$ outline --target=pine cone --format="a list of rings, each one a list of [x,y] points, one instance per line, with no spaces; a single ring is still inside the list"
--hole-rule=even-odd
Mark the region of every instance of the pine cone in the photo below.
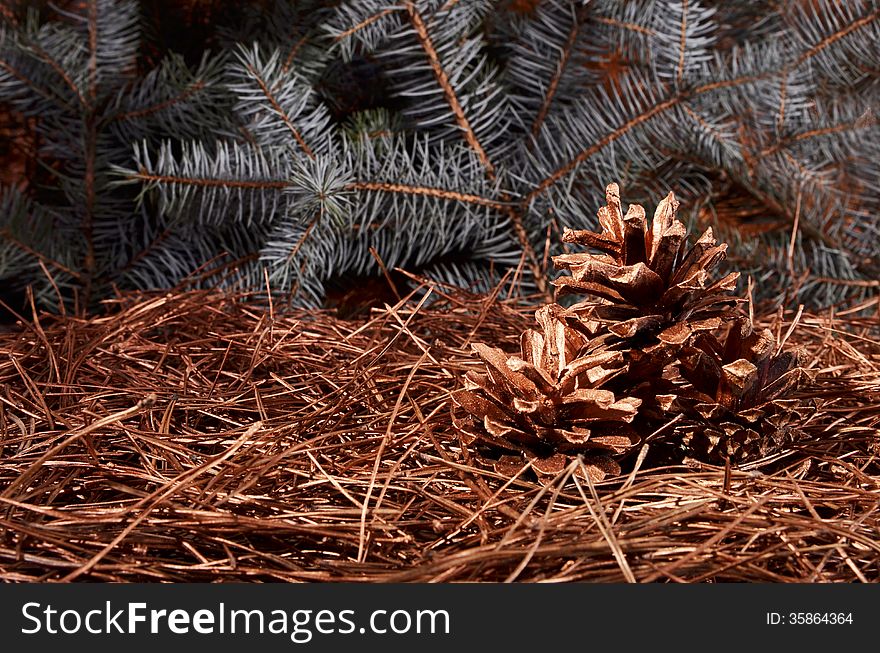
[[[487,373],[467,372],[465,389],[454,392],[452,398],[465,415],[454,414],[455,424],[464,435],[465,444],[476,442],[486,445],[486,455],[500,471],[509,472],[512,464],[521,464],[524,456],[541,478],[554,476],[565,468],[573,456],[584,454],[586,471],[595,479],[620,472],[620,468],[612,458],[629,450],[639,441],[631,425],[641,401],[632,397],[616,397],[614,393],[600,387],[627,369],[621,352],[608,350],[602,338],[590,340],[567,325],[561,317],[565,310],[553,303],[538,310],[535,316],[542,330],[528,330],[521,335],[521,356],[511,356],[497,348],[479,344],[472,345],[472,349],[485,363]]]
[[[606,188],[607,205],[599,209],[598,216],[603,232],[564,230],[563,241],[589,247],[602,253],[575,253],[553,257],[554,265],[571,273],[554,281],[558,294],[587,294],[588,298],[572,306],[570,311],[579,318],[589,333],[604,324],[612,334],[628,339],[645,335],[647,345],[656,336],[663,345],[680,346],[695,333],[718,328],[742,300],[729,295],[735,288],[739,273],[733,272],[715,281],[711,281],[712,272],[725,259],[727,244],[716,244],[710,227],[691,248],[687,247],[687,229],[675,216],[679,203],[671,192],[660,202],[649,227],[643,206],[631,204],[625,216],[622,212],[618,184],[611,183]]]
[[[718,334],[702,333],[680,351],[679,371],[685,383],[675,394],[659,395],[657,399],[669,415],[683,414],[684,419],[674,431],[691,456],[709,462],[740,462],[748,458],[764,456],[789,444],[793,437],[788,425],[797,415],[795,411],[796,400],[782,398],[809,376],[800,365],[800,354],[793,351],[774,353],[775,342],[771,331],[754,332],[748,320],[742,319],[731,323]]]

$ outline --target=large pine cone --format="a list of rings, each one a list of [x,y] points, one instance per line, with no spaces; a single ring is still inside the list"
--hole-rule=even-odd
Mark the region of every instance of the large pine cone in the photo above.
[[[485,362],[486,374],[470,370],[465,377],[465,388],[453,393],[452,398],[461,411],[454,413],[455,424],[464,435],[465,444],[482,444],[486,457],[498,468],[508,472],[525,457],[540,477],[548,478],[562,471],[575,455],[582,454],[585,460],[584,469],[595,479],[621,472],[613,457],[630,450],[639,440],[631,425],[641,401],[632,397],[619,397],[601,386],[627,369],[622,353],[607,349],[602,338],[588,340],[561,320],[562,308],[553,303],[538,310],[535,315],[542,330],[528,330],[521,336],[521,356],[511,356],[497,348],[479,344],[472,345],[473,351]]]
[[[713,272],[726,256],[727,244],[716,244],[710,227],[691,248],[687,246],[687,229],[675,216],[679,203],[671,192],[658,206],[649,226],[642,205],[630,205],[626,214],[622,214],[618,184],[611,183],[606,189],[607,205],[599,209],[598,216],[603,232],[564,230],[563,241],[599,250],[598,254],[587,252],[560,255],[553,258],[555,266],[571,273],[554,281],[558,294],[583,294],[589,296],[569,309],[591,330],[603,326],[622,339],[645,335],[645,345],[656,338],[667,346],[682,346],[694,333],[720,328],[724,319],[735,314],[735,308],[742,300],[731,296],[739,276],[737,271],[712,281]]]
[[[800,363],[800,353],[793,351],[776,352],[775,341],[771,331],[755,332],[747,320],[735,320],[718,333],[702,333],[681,350],[679,369],[684,385],[673,394],[657,396],[669,416],[682,414],[684,418],[675,429],[676,437],[690,456],[710,462],[739,462],[745,459],[767,455],[791,442],[793,438],[789,425],[795,416],[796,400],[782,398],[808,377]]]

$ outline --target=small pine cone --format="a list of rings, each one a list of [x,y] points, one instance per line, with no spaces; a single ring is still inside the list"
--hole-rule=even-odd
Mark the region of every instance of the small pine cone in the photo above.
[[[521,356],[512,356],[495,347],[475,343],[472,348],[485,364],[486,374],[470,370],[465,377],[465,388],[452,393],[453,402],[462,410],[454,412],[455,425],[464,435],[465,444],[476,443],[486,445],[498,471],[508,472],[525,457],[540,477],[547,478],[561,472],[578,453],[584,456],[584,468],[595,480],[620,471],[613,458],[631,449],[639,440],[631,425],[641,401],[632,397],[619,397],[600,386],[626,370],[623,354],[605,348],[602,339],[590,341],[566,324],[561,316],[564,310],[553,303],[538,310],[535,315],[542,330],[528,330],[521,335]]]
[[[702,333],[681,350],[679,370],[684,383],[675,394],[658,396],[658,401],[669,414],[682,414],[685,418],[674,431],[690,456],[709,462],[739,462],[771,453],[790,443],[794,437],[789,425],[796,416],[796,400],[782,398],[809,377],[801,366],[799,353],[794,351],[774,353],[775,343],[771,331],[754,332],[746,319],[731,322],[717,334]]]
[[[600,251],[559,255],[553,258],[555,267],[571,272],[554,281],[558,294],[581,294],[589,297],[571,307],[570,311],[586,324],[605,324],[610,332],[621,338],[647,335],[646,345],[656,336],[662,346],[679,346],[687,342],[695,333],[717,329],[743,300],[731,296],[740,273],[733,272],[713,282],[712,273],[726,256],[727,244],[716,244],[710,227],[691,248],[687,246],[687,229],[675,216],[679,203],[671,192],[660,202],[649,226],[643,206],[632,204],[624,216],[621,209],[619,187],[613,183],[606,187],[607,204],[597,212],[602,232],[564,230],[563,241],[581,245]]]

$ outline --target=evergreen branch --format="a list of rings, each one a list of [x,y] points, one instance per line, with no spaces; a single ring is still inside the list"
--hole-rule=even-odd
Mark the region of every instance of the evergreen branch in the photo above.
[[[94,117],[90,116],[86,123],[85,146],[85,161],[86,165],[84,178],[85,196],[85,204],[82,223],[82,228],[86,243],[86,255],[83,263],[86,280],[85,295],[87,304],[90,298],[91,280],[95,271],[96,263],[94,236],[94,212],[96,195],[95,191],[96,161],[96,127],[94,123]]]
[[[814,280],[819,283],[868,288],[880,288],[880,280],[860,280],[840,279],[829,277],[818,277]]]
[[[510,211],[510,204],[471,194],[463,193],[448,189],[417,186],[396,183],[378,182],[354,182],[345,187],[349,190],[359,190],[390,193],[397,193],[409,195],[418,195],[486,207],[505,212]]]
[[[409,0],[404,4],[418,39],[427,56],[436,81],[441,88],[459,127],[463,133],[464,137],[468,144],[474,151],[485,168],[490,178],[495,178],[495,168],[477,137],[465,113],[436,51],[424,20],[412,1]]]
[[[197,79],[186,87],[183,91],[175,96],[150,106],[117,114],[113,116],[113,121],[133,120],[152,115],[187,101],[191,97],[206,87],[206,82],[202,79]]]
[[[231,71],[234,82],[229,87],[238,98],[236,108],[240,117],[245,119],[247,127],[262,147],[277,147],[280,140],[290,135],[296,147],[311,159],[330,146],[329,127],[330,115],[326,107],[321,103],[311,84],[294,70],[284,70],[278,48],[265,57],[259,43],[250,48],[240,47],[236,62]]]
[[[546,268],[541,265],[524,224],[521,215],[516,209],[511,207],[507,209],[506,213],[513,228],[517,241],[521,244],[526,261],[533,275],[536,286],[541,293],[547,297],[552,296],[547,283],[546,274]]]
[[[620,28],[638,33],[643,35],[652,37],[657,36],[657,32],[644,26],[633,23],[621,21],[610,17],[600,16],[594,16],[590,19],[596,22],[618,28]]]
[[[37,160],[57,183],[30,186],[33,203],[16,196],[0,209],[0,275],[37,284],[40,301],[54,301],[40,271],[57,259],[60,291],[98,296],[111,288],[168,286],[212,260],[247,260],[222,282],[260,287],[267,271],[273,288],[299,303],[319,305],[331,279],[377,272],[376,261],[467,283],[518,267],[546,291],[552,226],[595,226],[594,192],[619,179],[634,202],[673,189],[686,205],[703,207],[700,216],[726,220],[752,269],[780,288],[792,281],[798,301],[843,299],[876,272],[880,203],[875,193],[880,155],[870,112],[880,92],[875,41],[880,34],[876,0],[840,4],[822,0],[760,9],[747,3],[688,0],[546,0],[522,5],[530,11],[491,11],[501,3],[486,0],[269,0],[242,11],[242,20],[217,32],[226,49],[191,69],[181,55],[169,55],[148,72],[137,66],[141,18],[135,0],[82,0],[48,13],[31,12],[20,27],[4,22],[0,37],[0,102],[32,120]],[[749,236],[731,215],[743,206],[748,220],[777,226],[777,233]],[[818,277],[844,281],[829,289]]]
[[[4,227],[0,229],[0,238],[7,241],[23,252],[36,259],[65,273],[78,280],[82,279],[82,275],[76,271],[56,260],[34,249],[14,236],[8,228]]]
[[[651,107],[631,119],[590,146],[581,151],[564,165],[538,183],[522,202],[522,206],[527,206],[589,158],[625,134],[654,117],[677,105],[686,97],[682,94],[668,99]]]
[[[866,26],[880,18],[880,7],[871,13],[861,18],[856,20],[826,37],[814,46],[805,52],[794,62],[794,66],[798,66],[828,48],[841,39],[847,36],[853,32]]]
[[[440,9],[438,13],[442,13],[447,12],[454,8],[461,0],[448,0]]]
[[[700,160],[692,162],[698,165],[705,165],[708,160],[713,167],[728,168],[737,168],[739,163],[743,160],[743,141],[733,131],[730,119],[720,124],[712,122],[711,117],[707,117],[692,107],[690,102],[685,100],[680,104],[681,108],[696,124],[697,130],[687,130],[691,132],[690,144],[692,150],[701,155]],[[702,147],[703,142],[708,143],[708,148],[704,151]],[[708,106],[704,107],[704,111],[709,110]],[[675,158],[679,158],[683,155],[679,154]],[[685,118],[682,123],[688,123]],[[726,126],[728,131],[723,131]],[[705,134],[705,139],[700,137]]]
[[[120,270],[120,275],[125,275],[137,266],[138,263],[145,259],[172,235],[173,231],[170,227],[165,229],[161,232],[136,254],[130,258],[129,262]]]
[[[90,101],[84,105],[86,112],[84,142],[85,166],[84,184],[85,192],[85,203],[82,221],[82,229],[86,244],[86,251],[83,266],[85,278],[84,296],[87,305],[91,300],[91,293],[97,264],[96,257],[94,231],[96,191],[95,187],[96,179],[96,142],[97,134],[96,117],[94,112],[97,101],[98,87],[97,69],[98,65],[98,29],[97,0],[88,0],[87,7],[89,54],[87,67],[88,75],[88,90]]]
[[[213,59],[204,56],[197,69],[191,70],[181,55],[170,54],[153,69],[133,84],[127,84],[102,113],[102,119],[118,136],[122,142],[130,143],[145,139],[154,140],[158,134],[166,138],[172,136],[178,140],[200,140],[231,128],[237,123],[229,115],[231,107],[230,94],[223,81],[224,64],[228,64],[228,57],[222,55]]]
[[[260,250],[258,262],[267,272],[272,286],[287,295],[288,303],[296,299],[301,303],[314,305],[320,302],[324,289],[323,282],[333,268],[333,258],[337,256],[344,245],[326,241],[328,233],[316,234],[322,212],[317,211],[303,230],[300,220],[283,219],[265,239]],[[293,236],[298,238],[291,245],[290,238]]]
[[[46,63],[64,82],[74,93],[79,101],[82,107],[87,107],[88,105],[79,87],[71,78],[66,70],[52,57],[43,49],[33,44],[30,47],[44,63]]]
[[[704,63],[711,61],[719,33],[715,16],[718,7],[704,7],[697,1],[680,0],[661,3],[658,8],[649,3],[647,8],[657,34],[641,49],[653,64],[654,73],[659,78],[667,79],[675,88],[680,88],[694,72],[699,72]]]
[[[781,203],[769,194],[763,191],[755,184],[747,188],[749,193],[757,198],[774,212],[785,217],[787,224],[790,225],[794,223],[794,215]],[[803,232],[806,235],[817,242],[820,242],[832,250],[841,250],[840,243],[835,242],[831,237],[808,222],[800,222],[799,227]]]
[[[16,187],[0,187],[0,277],[5,283],[24,284],[32,282],[27,273],[33,270],[41,263],[66,274],[71,278],[81,281],[81,274],[71,266],[70,261],[74,242],[57,237],[63,228],[58,215],[26,197]]]
[[[687,23],[688,13],[687,0],[682,0],[681,17],[681,23],[678,64],[676,80],[680,85],[684,74],[687,37]]]
[[[135,168],[113,166],[114,172],[120,179],[114,185],[138,183],[142,186],[141,198],[149,191],[155,191],[159,201],[156,207],[161,215],[179,216],[184,224],[224,226],[252,229],[266,222],[273,222],[277,211],[287,211],[287,193],[296,189],[295,181],[288,176],[290,168],[289,151],[285,148],[256,148],[219,140],[209,148],[198,142],[184,144],[182,152],[175,153],[173,142],[164,142],[159,147],[154,160],[148,141],[138,145],[134,153]]]
[[[684,111],[702,128],[713,136],[718,142],[725,142],[726,140],[720,132],[691,107],[690,107],[688,102],[682,101],[681,106]]]
[[[769,156],[778,152],[782,149],[795,143],[814,138],[826,136],[833,134],[871,128],[872,124],[861,117],[854,120],[830,126],[808,130],[779,140],[774,144],[760,151],[757,156],[764,157]]]
[[[797,178],[801,180],[812,179],[810,180],[822,179],[821,172],[811,168],[803,162],[799,160],[788,150],[782,150],[781,153],[784,159],[790,163],[797,171]],[[835,181],[829,174],[824,175],[825,183],[822,185],[832,191],[836,190]],[[826,164],[828,173],[832,171],[832,165]],[[835,243],[836,247],[840,249],[839,244]]]
[[[10,75],[37,94],[52,103],[56,103],[67,109],[72,111],[73,107],[67,101],[52,90],[48,91],[41,87],[30,78],[20,71],[7,61],[0,59],[0,68],[6,70]]]
[[[304,35],[295,42],[291,47],[282,65],[282,72],[287,73],[290,69],[297,54],[305,43],[307,43],[309,39],[309,35]],[[281,82],[279,80],[276,84]]]
[[[87,23],[89,48],[88,69],[88,86],[92,107],[95,103],[97,98],[97,88],[98,82],[97,78],[98,60],[98,13],[97,0],[87,0]]]
[[[531,132],[533,137],[537,137],[549,111],[560,82],[568,64],[585,16],[587,5],[583,5],[576,13],[558,61],[555,72],[550,80],[543,100],[532,125]]]
[[[80,71],[85,77],[90,106],[96,110],[99,102],[109,93],[116,92],[129,83],[134,75],[140,41],[138,4],[133,0],[84,0],[67,9],[56,6],[54,11],[68,18],[75,25],[72,30],[64,28],[75,39],[62,38],[70,45],[86,42],[86,60],[77,62]]]
[[[224,261],[234,265],[243,272],[256,260],[263,233],[259,228],[244,229],[237,225],[208,230],[196,228],[179,221],[171,224],[162,223],[148,233],[156,232],[149,245],[128,262],[120,273],[121,281],[124,286],[147,289],[151,288],[175,286],[184,281],[194,284],[216,286],[227,282]]]
[[[445,70],[422,17],[412,1],[408,0],[405,6],[420,45],[428,58],[430,66],[436,81],[441,88],[457,124],[463,133],[465,140],[478,157],[490,179],[495,179],[496,175],[495,167],[476,135],[468,119]],[[523,223],[521,215],[510,206],[505,211],[513,227],[516,237],[523,249],[540,290],[547,295],[548,289],[544,273],[540,266],[538,259]],[[507,196],[502,194],[501,199],[506,200]]]
[[[302,235],[297,241],[287,257],[287,264],[291,265],[296,256],[309,238],[318,222],[321,216],[319,211],[311,221],[310,221]]]
[[[285,110],[279,103],[273,92],[259,73],[249,62],[244,66],[251,74],[271,107],[291,133],[300,147],[306,155],[313,159],[315,155],[302,136]]]
[[[142,166],[137,172],[122,174],[127,181],[141,181],[153,184],[192,186],[202,188],[242,189],[255,190],[282,190],[290,187],[290,182],[283,180],[256,180],[186,177],[175,175],[163,175],[150,173]]]
[[[728,80],[721,80],[705,84],[690,91],[686,91],[673,96],[661,102],[654,104],[615,129],[588,147],[580,151],[565,164],[536,184],[523,200],[522,205],[527,206],[589,158],[635,128],[645,123],[652,118],[665,112],[686,100],[718,90],[751,83],[765,79],[772,75],[773,71],[762,74],[742,76]]]
[[[401,9],[398,7],[389,7],[378,12],[364,19],[354,26],[344,31],[337,34],[333,37],[334,41],[338,42],[343,40],[365,28],[386,16]]]
[[[777,116],[777,131],[781,132],[783,128],[785,119],[785,109],[787,96],[788,84],[787,85],[788,77],[785,73],[780,76],[779,108]]]
[[[727,80],[720,80],[702,85],[689,92],[682,93],[682,97],[692,97],[701,95],[718,90],[740,86],[768,79],[778,73],[778,71],[772,70],[764,73],[751,75],[745,75],[735,78]]]

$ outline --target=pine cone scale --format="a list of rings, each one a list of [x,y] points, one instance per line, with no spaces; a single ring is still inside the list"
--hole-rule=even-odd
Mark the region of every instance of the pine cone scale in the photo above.
[[[479,343],[474,343],[472,348],[482,360],[486,363],[490,373],[494,371],[502,378],[508,389],[516,393],[522,398],[533,399],[538,396],[536,384],[523,375],[515,373],[507,364],[508,356],[500,349],[483,345]]]
[[[624,234],[623,245],[623,262],[628,266],[643,264],[648,260],[647,253],[645,227],[646,223],[644,208],[638,205],[631,205],[623,219],[623,230]]]

